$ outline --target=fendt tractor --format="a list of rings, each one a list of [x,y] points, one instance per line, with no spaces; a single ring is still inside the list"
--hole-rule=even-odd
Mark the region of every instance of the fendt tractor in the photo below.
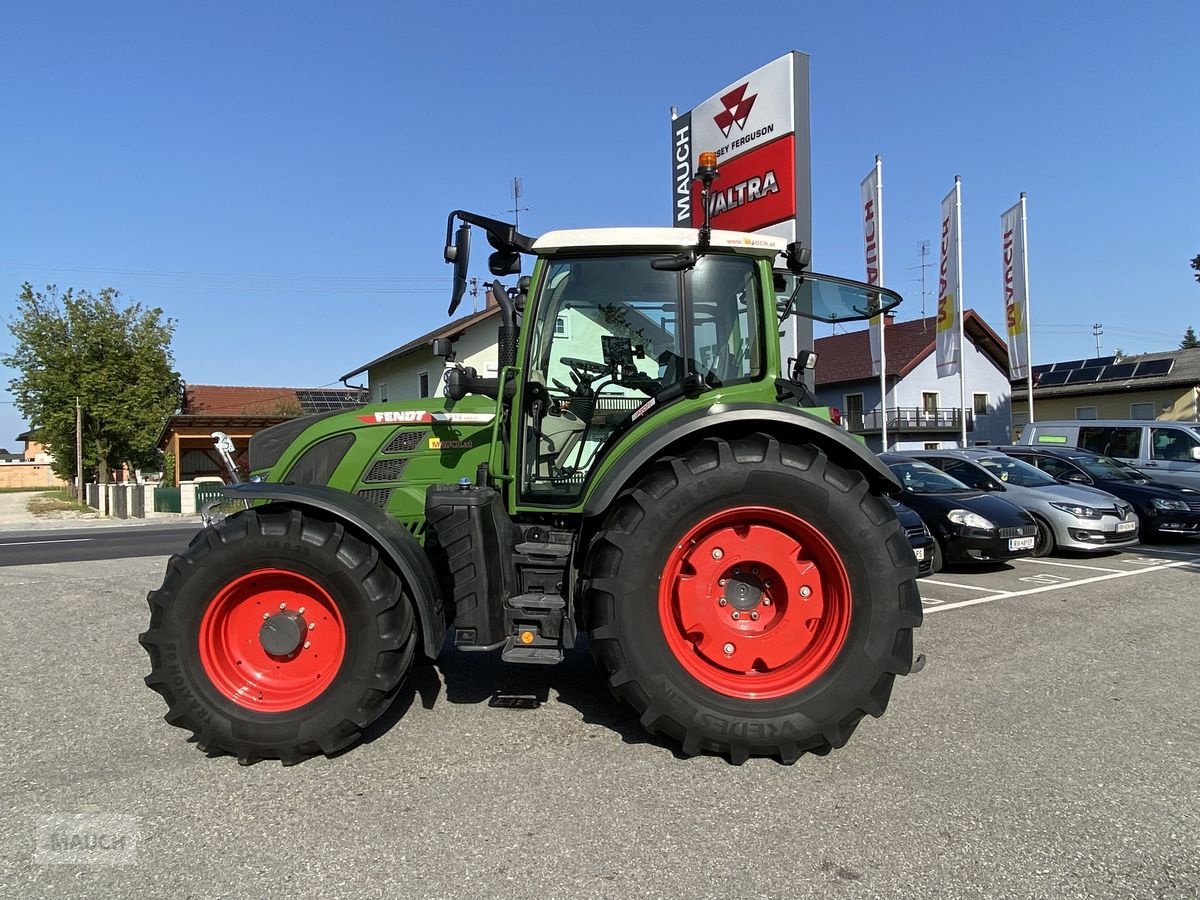
[[[790,315],[837,323],[880,315],[901,301],[894,291],[808,271],[808,248],[765,235],[697,228],[608,228],[554,231],[532,239],[503,222],[456,209],[448,218],[445,258],[453,270],[451,317],[466,291],[472,225],[487,234],[499,323],[495,378],[454,362],[452,343],[434,340],[433,353],[447,360],[442,396],[310,416],[263,429],[249,443],[249,479],[224,491],[240,508],[199,532],[185,552],[170,559],[162,586],[149,594],[150,625],[140,639],[152,662],[146,683],[167,700],[166,722],[190,730],[202,751],[289,763],[346,749],[390,706],[414,662],[434,660],[444,648],[495,653],[510,663],[557,664],[584,634],[614,694],[635,709],[643,728],[677,743],[683,754],[718,753],[738,764],[755,754],[787,762],[843,746],[864,715],[882,715],[897,677],[913,669],[913,631],[922,621],[915,557],[886,496],[899,487],[886,467],[818,405],[804,379],[816,356],[809,350],[784,359],[780,329]],[[706,214],[716,158],[706,153],[697,172]],[[523,255],[533,256],[532,275],[520,276]]]

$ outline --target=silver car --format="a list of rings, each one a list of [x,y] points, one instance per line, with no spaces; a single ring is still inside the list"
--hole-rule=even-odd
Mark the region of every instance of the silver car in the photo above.
[[[1039,525],[1033,556],[1046,556],[1058,547],[1075,551],[1094,552],[1132,546],[1138,543],[1139,520],[1130,503],[1093,487],[1062,484],[1035,467],[999,452],[981,449],[908,451],[907,455],[925,460],[973,488],[1001,493],[1005,498],[1028,511]]]

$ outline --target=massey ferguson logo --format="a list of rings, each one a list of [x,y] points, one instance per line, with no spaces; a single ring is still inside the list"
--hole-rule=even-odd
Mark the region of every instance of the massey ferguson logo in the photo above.
[[[736,124],[740,130],[744,130],[747,119],[758,95],[754,93],[748,97],[744,96],[749,86],[747,81],[720,97],[724,109],[714,117],[714,122],[720,129],[724,137],[728,138],[733,125]]]

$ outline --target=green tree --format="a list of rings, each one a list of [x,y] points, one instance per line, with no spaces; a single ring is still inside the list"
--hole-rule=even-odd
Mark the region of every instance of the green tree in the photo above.
[[[177,408],[181,384],[169,346],[177,322],[163,318],[161,309],[120,301],[119,291],[107,287],[97,294],[69,289],[60,293],[54,285],[41,292],[24,282],[19,295],[17,314],[7,323],[16,345],[1,361],[20,374],[9,382],[16,404],[54,456],[54,470],[67,479],[75,476],[75,398],[81,403],[85,470],[94,469],[101,484],[107,483],[110,468],[124,464],[142,468],[157,467],[155,442],[167,417]]]
[[[1196,272],[1194,276],[1197,282],[1200,282],[1200,254],[1198,254],[1190,261],[1191,268]]]
[[[1189,325],[1180,343],[1180,349],[1191,349],[1200,348],[1200,338],[1197,337],[1193,327]]]

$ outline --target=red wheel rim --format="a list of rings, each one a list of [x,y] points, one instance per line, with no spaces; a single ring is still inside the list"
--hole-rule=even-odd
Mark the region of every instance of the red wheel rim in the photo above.
[[[292,571],[261,568],[225,584],[206,609],[200,625],[200,659],[206,674],[221,694],[241,706],[265,712],[284,712],[304,706],[326,690],[340,668],[345,652],[345,629],[341,614],[328,592],[308,577]],[[271,620],[273,629],[287,636],[266,640],[277,652],[264,647],[264,624]],[[288,646],[278,646],[282,639]]]
[[[766,507],[736,507],[710,516],[691,528],[676,544],[668,558],[659,587],[659,615],[668,646],[683,668],[708,688],[728,696],[747,699],[767,699],[787,695],[814,682],[837,657],[848,633],[851,615],[851,595],[848,574],[838,552],[816,527],[793,514]]]

